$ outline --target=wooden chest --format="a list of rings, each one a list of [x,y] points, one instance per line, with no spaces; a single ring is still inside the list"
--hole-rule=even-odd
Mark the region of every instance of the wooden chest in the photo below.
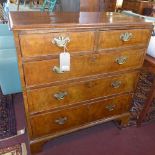
[[[93,12],[53,14],[34,12],[12,12],[10,15],[10,25],[14,32],[18,57],[19,68],[23,90],[24,101],[27,120],[27,127],[30,139],[31,151],[36,152],[41,151],[42,145],[46,142],[55,137],[111,120],[118,120],[122,126],[127,126],[130,115],[129,112],[131,105],[132,98],[136,85],[140,69],[142,65],[151,33],[152,27],[150,23],[145,23],[142,19],[130,17],[116,13],[105,13]],[[63,49],[52,43],[54,38],[64,38],[68,37],[70,41],[67,45],[67,49],[71,56],[71,70],[67,72],[63,72],[59,71],[59,55]]]

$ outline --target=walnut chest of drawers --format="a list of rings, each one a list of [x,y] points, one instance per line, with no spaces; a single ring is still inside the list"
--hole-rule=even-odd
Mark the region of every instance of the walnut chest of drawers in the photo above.
[[[10,25],[13,30],[15,39],[21,80],[23,91],[24,102],[27,120],[27,129],[29,136],[31,149],[32,153],[41,151],[42,145],[46,142],[55,137],[111,120],[117,120],[123,126],[127,125],[130,116],[129,112],[140,69],[142,65],[151,33],[152,29],[152,25],[138,18],[129,17],[118,13],[107,13],[91,12],[52,14],[36,12],[12,12],[10,15]],[[70,41],[67,45],[67,49],[71,56],[71,69],[67,72],[59,72],[59,55],[63,50],[52,42],[57,37],[62,38],[68,37]]]

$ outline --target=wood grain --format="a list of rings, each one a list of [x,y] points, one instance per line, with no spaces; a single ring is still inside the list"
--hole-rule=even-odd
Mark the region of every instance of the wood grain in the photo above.
[[[118,115],[122,113],[127,112],[130,110],[132,99],[132,95],[128,95],[128,94],[126,95],[122,95],[112,98],[108,99],[95,102],[89,105],[90,122],[91,121],[95,121],[100,119],[107,118],[113,116]]]
[[[43,13],[38,11],[36,12],[30,11],[32,12],[20,12],[20,16],[18,12],[13,12],[9,15],[11,28],[15,30],[30,30],[35,29],[33,30],[46,28],[48,29],[53,28],[53,32],[55,28],[74,28],[72,29],[83,28],[103,28],[103,26],[108,29],[111,28],[126,28],[126,29],[135,27],[148,28],[152,28],[152,25],[149,23],[140,18],[136,18],[128,16],[118,13],[112,13],[112,16],[108,13],[104,12],[88,12],[68,13],[53,13],[43,12]],[[111,18],[113,19],[111,22]]]
[[[31,113],[45,111],[53,108],[60,107],[67,105],[74,104],[81,101],[88,100],[101,97],[108,96],[121,93],[134,91],[135,86],[136,84],[136,80],[138,77],[138,72],[131,72],[133,73],[128,73],[121,75],[117,75],[110,77],[105,77],[98,79],[91,80],[82,82],[65,84],[64,85],[56,86],[33,90],[28,91],[27,93],[29,108],[29,112]],[[67,95],[61,100],[56,99],[53,95],[60,92],[67,92]],[[119,81],[122,83],[121,84],[118,88],[114,88],[112,85],[113,81],[114,83],[115,81]]]
[[[70,38],[70,42],[67,45],[67,51],[71,52],[70,53],[74,52],[83,51],[93,51],[94,45],[94,32],[92,31],[88,32],[70,32],[52,33],[46,33],[46,32],[43,34],[40,33],[34,34],[20,35],[21,50],[22,52],[23,57],[29,57],[42,56],[55,54],[59,54],[59,53],[64,51],[64,49],[59,47],[56,45],[52,43],[53,39],[61,36]]]
[[[77,127],[83,124],[88,122],[88,111],[87,106],[79,106],[81,107],[77,107],[69,109],[62,110],[57,112],[49,113],[43,115],[39,115],[31,118],[30,120],[32,128],[33,133],[32,137],[35,138],[49,134],[53,134],[58,133],[61,131],[65,131],[65,130]],[[66,118],[65,122],[64,120],[64,124],[60,124],[56,121],[60,120],[58,119],[61,119]]]
[[[132,97],[130,96],[132,95],[122,95],[117,97],[116,97],[105,100],[101,100],[94,102],[90,102],[90,104],[85,105],[77,106],[73,108],[69,108],[64,110],[54,112],[50,112],[42,115],[33,116],[30,121],[31,123],[33,133],[33,138],[38,137],[49,134],[54,134],[52,135],[58,134],[68,129],[76,128],[77,127],[83,125],[81,124],[86,124],[89,122],[95,121],[101,119],[106,119],[106,118],[121,114],[122,113],[128,112],[130,107]],[[59,120],[63,118],[67,118],[66,119],[63,123],[65,124],[60,124],[55,120]],[[110,111],[107,107],[112,105],[115,105],[113,110]]]
[[[142,65],[143,60],[143,56],[145,52],[145,48],[144,50],[140,49],[126,49],[122,50],[114,51],[112,50],[94,54],[76,55],[71,56],[71,69],[69,72],[65,72],[61,74],[55,73],[53,70],[54,66],[60,67],[59,66],[59,58],[55,59],[48,60],[36,61],[26,63],[23,65],[24,69],[25,76],[25,80],[27,87],[32,86],[38,85],[42,85],[48,83],[59,81],[62,81],[72,79],[76,79],[80,77],[88,76],[96,74],[107,73],[123,71],[141,67]],[[127,60],[122,65],[118,64],[117,59],[121,58],[122,57],[126,57]],[[42,73],[41,77],[40,73]]]
[[[100,50],[108,48],[115,48],[129,46],[133,45],[144,44],[145,46],[147,45],[150,34],[151,33],[150,30],[146,29],[133,29],[131,30],[121,30],[105,31],[101,31],[100,33],[98,45],[98,49]],[[121,34],[127,33],[125,32],[130,33],[132,33],[133,37],[128,41],[122,41],[120,38]]]

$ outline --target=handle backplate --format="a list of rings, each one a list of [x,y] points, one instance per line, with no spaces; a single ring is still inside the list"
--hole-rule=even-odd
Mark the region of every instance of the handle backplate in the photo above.
[[[122,33],[120,36],[120,39],[125,42],[129,41],[133,36],[133,34],[128,32],[124,32],[126,33]]]
[[[125,56],[121,56],[117,58],[116,58],[115,62],[120,65],[121,65],[126,63],[128,58]]]
[[[54,96],[57,100],[63,100],[65,96],[67,96],[68,93],[66,92],[57,92],[59,93],[55,93]]]
[[[70,42],[70,38],[69,37],[59,36],[57,37],[55,37],[52,41],[53,44],[57,45],[57,46],[62,48],[66,48],[68,42],[69,43]]]
[[[112,87],[115,88],[119,88],[121,86],[122,82],[120,81],[113,81],[111,84]]]
[[[115,109],[116,105],[114,104],[110,104],[105,107],[108,111],[113,111]]]
[[[68,119],[67,117],[61,117],[55,120],[56,125],[57,124],[60,125],[64,125]]]

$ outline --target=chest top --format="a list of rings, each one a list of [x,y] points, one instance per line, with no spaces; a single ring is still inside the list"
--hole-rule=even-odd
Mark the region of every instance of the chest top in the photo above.
[[[144,27],[151,26],[151,24],[144,21],[143,19],[135,17],[130,17],[126,15],[124,15],[120,13],[100,12],[88,12],[68,13],[62,13],[34,12],[11,12],[9,16],[10,20],[10,25],[12,29],[17,30],[29,29],[56,28],[83,28],[111,28],[122,27],[120,26],[126,27],[124,26],[129,27],[133,26],[138,27]]]

